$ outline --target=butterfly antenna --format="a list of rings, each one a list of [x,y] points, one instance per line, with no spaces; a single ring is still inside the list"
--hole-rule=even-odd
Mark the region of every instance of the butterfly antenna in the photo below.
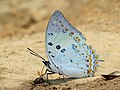
[[[43,61],[47,61],[45,59],[34,51],[29,48],[26,48],[30,51],[30,55],[31,54],[42,59]]]

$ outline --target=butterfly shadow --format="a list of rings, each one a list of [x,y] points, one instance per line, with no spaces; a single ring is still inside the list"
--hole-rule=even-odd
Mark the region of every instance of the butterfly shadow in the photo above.
[[[59,78],[55,79],[51,79],[48,81],[50,84],[51,85],[56,85],[63,84],[67,84],[67,82],[72,81],[77,79],[79,78]]]

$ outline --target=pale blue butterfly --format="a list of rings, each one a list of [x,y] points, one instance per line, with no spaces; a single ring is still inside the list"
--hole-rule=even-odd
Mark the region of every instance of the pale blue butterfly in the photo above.
[[[84,35],[70,24],[65,18],[61,12],[57,10],[57,11],[54,12],[50,19],[47,27],[46,36],[45,43],[46,41],[46,52],[48,57],[48,61],[47,61],[43,58],[40,55],[39,57],[43,59],[44,60],[43,63],[49,68],[46,70],[46,74],[48,71],[52,73],[57,73],[61,75],[70,77],[79,78],[85,77],[94,76],[94,74],[98,65],[98,62],[103,60],[99,60],[99,56],[97,55],[95,51],[92,47],[92,46],[86,44],[86,39]],[[38,56],[39,55],[31,50],[32,51],[31,54],[33,54],[36,56]]]

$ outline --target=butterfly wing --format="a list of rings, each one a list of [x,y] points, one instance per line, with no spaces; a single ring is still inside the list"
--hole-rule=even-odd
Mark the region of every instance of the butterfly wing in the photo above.
[[[48,25],[46,33],[46,52],[49,60],[51,64],[51,66],[50,66],[54,72],[58,73],[71,77],[81,77],[92,76],[94,71],[97,64],[95,63],[98,61],[95,57],[97,57],[97,56],[91,47],[92,46],[88,46],[85,42],[86,42],[86,38],[85,37],[81,32],[76,29],[68,22],[60,11],[55,11],[51,17],[49,22]],[[94,59],[93,57],[94,56]]]

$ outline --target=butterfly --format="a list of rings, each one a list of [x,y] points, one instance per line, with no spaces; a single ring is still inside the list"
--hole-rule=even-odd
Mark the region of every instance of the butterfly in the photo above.
[[[78,78],[89,77],[94,76],[94,72],[95,73],[98,66],[98,62],[103,60],[99,60],[99,56],[96,52],[91,45],[87,45],[86,43],[86,39],[84,35],[70,24],[59,10],[56,10],[51,17],[48,24],[46,32],[46,36],[45,40],[46,44],[45,43],[46,48],[46,52],[48,59],[48,61],[43,58],[30,49],[28,50],[32,51],[31,54],[35,54],[34,55],[39,57],[43,59],[43,63],[47,66],[46,72],[45,74],[49,74],[47,72],[52,72],[50,74],[56,73],[61,75],[69,77]]]

